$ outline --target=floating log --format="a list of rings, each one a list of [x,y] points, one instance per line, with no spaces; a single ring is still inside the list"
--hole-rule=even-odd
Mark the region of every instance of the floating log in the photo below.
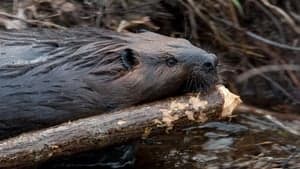
[[[163,134],[175,127],[179,127],[183,124],[203,123],[209,120],[216,120],[221,118],[230,116],[234,108],[241,102],[238,96],[231,93],[223,86],[219,86],[205,96],[201,96],[193,94],[171,98],[118,111],[106,114],[103,114],[68,122],[42,130],[22,134],[19,136],[5,140],[0,142],[0,167],[1,169],[30,167],[54,157],[73,154],[84,151],[95,149],[99,149],[107,146],[125,142],[131,140],[147,137],[150,134]]]

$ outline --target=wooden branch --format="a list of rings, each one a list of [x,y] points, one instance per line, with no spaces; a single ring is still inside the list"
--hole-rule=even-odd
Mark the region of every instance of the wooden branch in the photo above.
[[[21,18],[17,16],[9,14],[4,12],[0,12],[0,16],[2,16],[18,20],[19,21],[21,21],[28,24],[35,25],[39,25],[43,26],[56,28],[59,29],[66,29],[65,27],[49,22],[42,21],[36,20],[27,19]],[[8,22],[8,20],[4,20],[7,22]],[[2,23],[4,21],[3,19]],[[16,28],[18,27],[13,27]],[[10,22],[12,22],[11,20]],[[18,29],[20,29],[19,27]]]
[[[240,104],[236,109],[236,111],[238,111],[246,113],[254,113],[260,115],[264,115],[264,116],[268,115],[273,116],[282,120],[296,120],[300,121],[300,116],[295,113],[296,114],[291,113],[281,112],[277,112],[264,109],[259,108],[254,106],[244,104]]]
[[[181,126],[181,124],[191,124],[191,122],[204,122],[208,120],[214,120],[231,115],[232,110],[241,102],[238,96],[231,94],[224,86],[218,86],[215,90],[205,96],[197,96],[193,95],[176,97],[123,110],[107,114],[103,114],[66,123],[35,132],[23,134],[17,137],[12,138],[0,142],[0,169],[11,168],[22,168],[32,166],[49,159],[49,158],[72,154],[83,151],[94,149],[98,149],[106,146],[124,142],[129,140],[141,138],[146,136],[150,133],[162,133],[175,127]]]

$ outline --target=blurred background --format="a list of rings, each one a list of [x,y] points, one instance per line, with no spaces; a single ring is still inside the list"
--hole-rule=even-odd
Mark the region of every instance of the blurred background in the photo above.
[[[0,0],[0,23],[1,29],[29,29],[33,27],[43,27],[57,29],[67,29],[71,27],[88,26],[110,29],[120,32],[128,31],[137,32],[148,30],[169,36],[189,39],[193,44],[217,55],[221,60],[219,66],[220,82],[227,86],[231,91],[241,96],[244,103],[237,111],[244,112],[222,122],[213,122],[197,127],[175,132],[171,135],[150,138],[139,144],[137,152],[136,168],[256,168],[300,168],[300,156],[299,151],[300,139],[300,0],[294,0]]]

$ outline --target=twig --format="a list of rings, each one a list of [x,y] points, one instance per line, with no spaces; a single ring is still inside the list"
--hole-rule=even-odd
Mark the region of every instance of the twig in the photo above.
[[[282,163],[282,168],[284,169],[288,169],[289,167],[288,168],[289,164],[289,163],[299,152],[300,154],[300,150],[298,149],[299,150],[296,149],[293,153],[292,151],[292,155],[291,153],[288,158]]]
[[[12,11],[13,13],[17,13],[18,3],[19,3],[18,0],[13,0],[13,5],[12,9],[13,7]]]
[[[214,22],[212,22],[208,16],[201,10],[204,10],[205,9],[200,7],[202,6],[197,6],[197,5],[194,0],[187,0],[187,3],[197,16],[209,27],[212,31],[215,36],[214,36],[217,41],[225,46],[228,46],[228,42],[221,37],[224,36],[222,37],[226,36],[220,32]],[[180,2],[184,3],[183,4],[185,3],[181,0]]]
[[[289,1],[285,1],[285,5],[291,16],[298,22],[300,22],[300,15],[292,11],[291,2]]]
[[[192,7],[190,5],[185,2],[181,0],[178,1],[190,12],[188,12],[188,16],[190,27],[192,38],[193,36],[196,40],[199,36],[198,37],[198,33],[196,28],[198,27],[197,24],[195,17],[195,13],[193,11]]]
[[[260,115],[270,115],[278,118],[284,120],[299,120],[300,122],[300,116],[299,116],[295,114],[288,113],[284,113],[276,112],[259,108],[257,107],[244,104],[242,104],[237,107],[236,111],[248,113],[250,112],[253,113]]]
[[[256,68],[250,69],[250,70],[243,73],[239,75],[236,79],[237,82],[240,83],[254,76],[268,72],[275,72],[285,70],[300,71],[300,65],[286,64],[284,65],[269,65],[263,66]]]
[[[291,50],[300,51],[300,47],[296,47],[285,44],[280,43],[267,39],[252,32],[248,31],[244,32],[247,34],[245,35],[249,35],[248,36],[260,41],[265,43],[279,48]]]
[[[300,51],[300,47],[296,47],[285,44],[280,43],[267,39],[252,32],[245,30],[245,29],[233,24],[232,22],[226,20],[210,15],[213,19],[229,26],[238,30],[242,32],[246,35],[252,38],[267,44],[273,46],[280,48],[289,50]]]
[[[261,49],[262,50],[266,53],[267,53],[274,58],[277,58],[275,59],[279,61],[276,62],[276,64],[283,65],[289,64],[288,59],[290,58],[283,56],[285,55],[282,55],[275,51],[271,48],[269,48],[271,47],[264,44],[262,44],[260,45]],[[295,86],[296,87],[300,87],[300,82],[297,76],[297,75],[294,74],[296,73],[290,70],[285,70],[285,71],[292,82]]]
[[[281,122],[275,117],[270,115],[265,115],[266,118],[281,128],[286,131],[292,134],[296,135],[300,135],[300,133],[296,130],[295,130],[292,128],[285,125]]]
[[[284,32],[281,25],[280,24],[276,17],[268,10],[267,10],[265,6],[264,6],[256,0],[252,0],[248,1],[251,2],[255,5],[267,15],[272,21],[278,30],[281,38],[281,43],[286,43],[286,37],[284,36]]]
[[[40,25],[48,27],[51,27],[59,29],[66,29],[65,27],[49,22],[42,21],[29,19],[25,19],[18,17],[14,15],[9,14],[4,12],[0,12],[0,16],[2,16],[14,19],[19,20],[28,24],[35,25]]]
[[[140,5],[131,6],[124,10],[118,10],[108,9],[103,12],[103,14],[124,14],[136,11],[137,10],[142,11],[144,7],[148,7],[149,6],[154,5],[160,2],[162,0],[152,0],[151,2],[147,2],[139,4]]]
[[[276,88],[279,90],[286,96],[290,99],[294,101],[296,101],[296,99],[287,91],[279,84],[275,81],[269,77],[264,74],[259,74],[259,76],[260,76],[266,80],[270,83]]]
[[[235,24],[239,26],[240,25],[239,22],[236,12],[234,7],[234,3],[232,0],[229,4],[229,12],[231,16],[232,20]]]
[[[300,29],[296,24],[292,18],[285,12],[280,8],[272,4],[267,0],[261,0],[264,5],[273,10],[283,17],[286,21],[293,29],[296,33],[300,34]]]
[[[141,25],[143,25],[151,29],[158,30],[159,28],[158,26],[154,25],[151,21],[150,17],[146,16],[138,20],[132,20],[130,21],[122,20],[117,29],[117,32],[121,32],[126,30],[127,29]]]

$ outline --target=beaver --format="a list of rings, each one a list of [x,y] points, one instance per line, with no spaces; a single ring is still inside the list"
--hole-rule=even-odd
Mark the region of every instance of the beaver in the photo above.
[[[169,37],[152,32],[130,33],[118,33],[108,30],[92,28],[78,28],[63,30],[37,29],[17,31],[0,31],[0,139],[10,137],[26,131],[39,129],[67,121],[110,111],[186,92],[204,92],[210,89],[217,81],[217,57],[191,44],[188,40]]]

